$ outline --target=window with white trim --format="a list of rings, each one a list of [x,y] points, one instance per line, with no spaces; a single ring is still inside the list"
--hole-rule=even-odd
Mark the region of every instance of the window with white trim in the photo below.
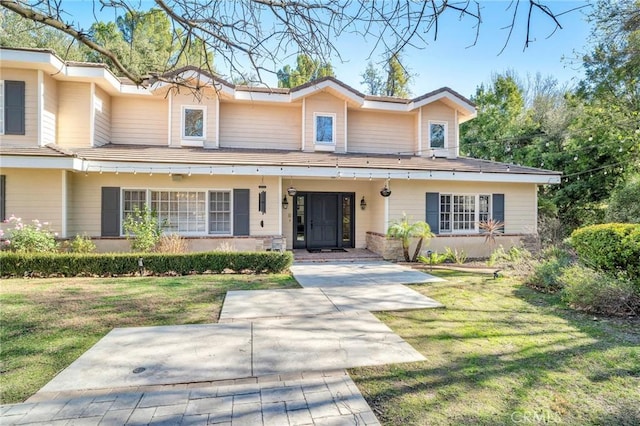
[[[124,224],[127,218],[135,213],[136,210],[143,211],[145,210],[145,206],[147,203],[147,191],[140,189],[130,189],[128,190],[123,190],[122,197],[122,235],[126,234]]]
[[[447,136],[447,122],[429,121],[429,147],[432,149],[441,149],[445,148],[446,144]]]
[[[165,232],[174,233],[206,233],[206,192],[202,191],[150,191],[151,201],[151,210],[156,214],[160,224]]]
[[[491,212],[491,195],[485,194],[472,195],[460,194],[440,194],[440,204],[439,223],[440,232],[463,233],[479,232],[478,224],[489,220]]]
[[[335,127],[336,115],[327,113],[314,113],[314,140],[316,144],[335,145]]]
[[[206,106],[182,106],[182,139],[206,139]]]
[[[26,135],[25,118],[25,112],[26,108],[25,99],[25,81],[0,80],[0,134],[5,135]]]
[[[212,234],[227,235],[231,234],[231,199],[230,192],[226,191],[209,191],[209,233]]]

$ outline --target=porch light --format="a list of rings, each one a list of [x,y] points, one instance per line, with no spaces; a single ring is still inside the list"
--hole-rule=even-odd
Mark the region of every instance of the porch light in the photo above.
[[[282,205],[283,209],[288,209],[289,204],[286,196],[284,196],[282,201]]]
[[[385,185],[380,191],[380,195],[384,197],[388,197],[391,195],[391,191],[389,188],[387,184],[385,184]]]
[[[294,196],[296,195],[297,191],[295,187],[291,186],[287,189],[287,191],[288,195],[293,197]]]
[[[365,200],[365,198],[363,195],[360,202],[360,206],[361,210],[365,210],[367,206],[367,204]]]

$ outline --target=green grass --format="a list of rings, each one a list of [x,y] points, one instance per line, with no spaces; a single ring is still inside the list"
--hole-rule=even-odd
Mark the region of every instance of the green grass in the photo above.
[[[191,324],[217,322],[226,291],[277,288],[295,288],[300,286],[288,275],[203,275],[182,277],[100,278],[12,279],[0,281],[0,375],[1,403],[10,403],[23,401],[34,393],[115,327]]]
[[[377,316],[427,358],[424,362],[351,369],[350,374],[383,424],[395,425],[508,424],[640,425],[640,321],[636,319],[602,319],[566,309],[555,296],[538,293],[509,278],[495,280],[490,277],[441,270],[433,274],[447,278],[449,282],[412,286],[416,290],[445,304],[445,309],[381,313]]]

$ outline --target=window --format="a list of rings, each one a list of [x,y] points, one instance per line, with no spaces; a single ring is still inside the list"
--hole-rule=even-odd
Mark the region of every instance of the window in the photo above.
[[[429,122],[429,145],[431,149],[444,148],[446,143],[447,135],[447,122]]]
[[[335,144],[335,114],[314,114],[315,119],[314,123],[315,131],[315,144]]]
[[[489,220],[491,212],[491,196],[486,194],[474,195],[440,194],[439,227],[440,232],[458,232],[465,233],[478,231],[478,223]]]
[[[209,194],[209,234],[231,234],[231,209],[230,192],[224,191],[211,191]]]
[[[0,134],[15,135],[25,135],[25,81],[18,81],[0,80]]]
[[[206,233],[206,193],[202,191],[151,191],[151,208],[157,215],[159,221],[164,231],[172,233]]]
[[[134,189],[130,190],[124,190],[122,198],[122,235],[127,234],[124,228],[124,224],[127,218],[131,215],[133,215],[136,209],[143,211],[147,203],[146,196],[146,190]]]
[[[206,107],[202,106],[189,106],[187,107],[183,107],[183,128],[182,137],[186,139],[205,139],[206,137],[205,121],[206,113]]]

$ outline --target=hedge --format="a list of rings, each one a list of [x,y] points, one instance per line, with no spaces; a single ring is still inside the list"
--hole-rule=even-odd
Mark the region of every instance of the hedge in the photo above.
[[[570,243],[576,251],[581,261],[588,266],[601,271],[618,274],[630,279],[640,286],[640,224],[631,224],[611,223],[589,226],[577,229],[571,234]]]
[[[213,273],[231,272],[240,273],[277,273],[286,270],[292,263],[293,257],[290,252],[205,252],[181,254],[146,253],[142,254],[128,253],[95,254],[69,253],[22,253],[0,252],[0,275],[4,277],[11,276],[70,276],[89,275],[108,276],[131,275],[139,272],[138,259],[143,258],[145,273],[158,275],[169,274],[183,275],[208,272]]]

